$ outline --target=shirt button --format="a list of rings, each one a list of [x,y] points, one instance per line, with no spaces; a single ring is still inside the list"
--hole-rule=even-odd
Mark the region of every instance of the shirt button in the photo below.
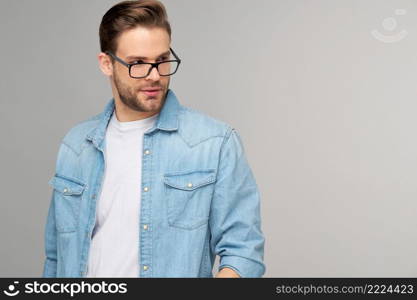
[[[148,225],[146,223],[144,226],[143,224],[143,229],[146,230],[148,229]]]
[[[188,183],[187,186],[188,187],[190,188],[194,185],[192,183]]]
[[[145,271],[148,270],[148,266],[144,265],[143,268]]]
[[[66,188],[64,188],[63,191],[65,193],[69,190]]]
[[[144,187],[144,191],[146,192],[150,189],[148,187]]]
[[[147,155],[151,153],[150,152],[149,150],[145,150],[145,154]]]

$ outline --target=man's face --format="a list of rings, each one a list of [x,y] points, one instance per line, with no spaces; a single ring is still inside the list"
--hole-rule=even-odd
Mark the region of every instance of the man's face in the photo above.
[[[169,87],[170,76],[160,76],[156,68],[153,68],[151,73],[145,78],[136,79],[130,77],[128,68],[114,60],[113,73],[114,86],[118,93],[122,103],[131,109],[140,112],[159,112],[165,101],[166,94]],[[152,62],[170,59],[170,39],[168,33],[163,28],[152,28],[138,27],[124,32],[119,36],[117,50],[114,54],[126,62],[131,63],[140,60],[144,62]],[[145,91],[145,90],[159,90],[155,93]]]

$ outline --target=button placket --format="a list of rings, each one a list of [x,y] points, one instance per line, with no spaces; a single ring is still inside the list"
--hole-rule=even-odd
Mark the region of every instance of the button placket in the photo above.
[[[140,214],[141,234],[139,247],[140,257],[139,265],[141,266],[141,276],[146,277],[150,277],[152,273],[150,271],[152,259],[151,255],[152,251],[152,233],[150,229],[152,216],[151,197],[150,189],[152,184],[150,176],[152,172],[151,168],[152,164],[151,148],[153,135],[149,135],[145,134],[143,138],[143,149],[142,170],[142,180],[141,184],[142,188],[141,209]]]

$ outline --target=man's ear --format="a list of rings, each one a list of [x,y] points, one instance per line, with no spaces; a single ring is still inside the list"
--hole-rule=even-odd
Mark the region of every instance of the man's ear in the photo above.
[[[102,72],[107,76],[112,76],[113,74],[113,66],[111,60],[109,56],[102,52],[101,51],[98,55],[99,66]]]

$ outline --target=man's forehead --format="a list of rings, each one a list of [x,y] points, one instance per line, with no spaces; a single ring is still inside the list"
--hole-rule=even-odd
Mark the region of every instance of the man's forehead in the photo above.
[[[118,53],[124,57],[150,59],[156,58],[162,55],[169,53],[170,49],[170,39],[168,34],[165,30],[158,28],[147,28],[139,27],[134,29],[123,32],[120,36],[118,40]]]

